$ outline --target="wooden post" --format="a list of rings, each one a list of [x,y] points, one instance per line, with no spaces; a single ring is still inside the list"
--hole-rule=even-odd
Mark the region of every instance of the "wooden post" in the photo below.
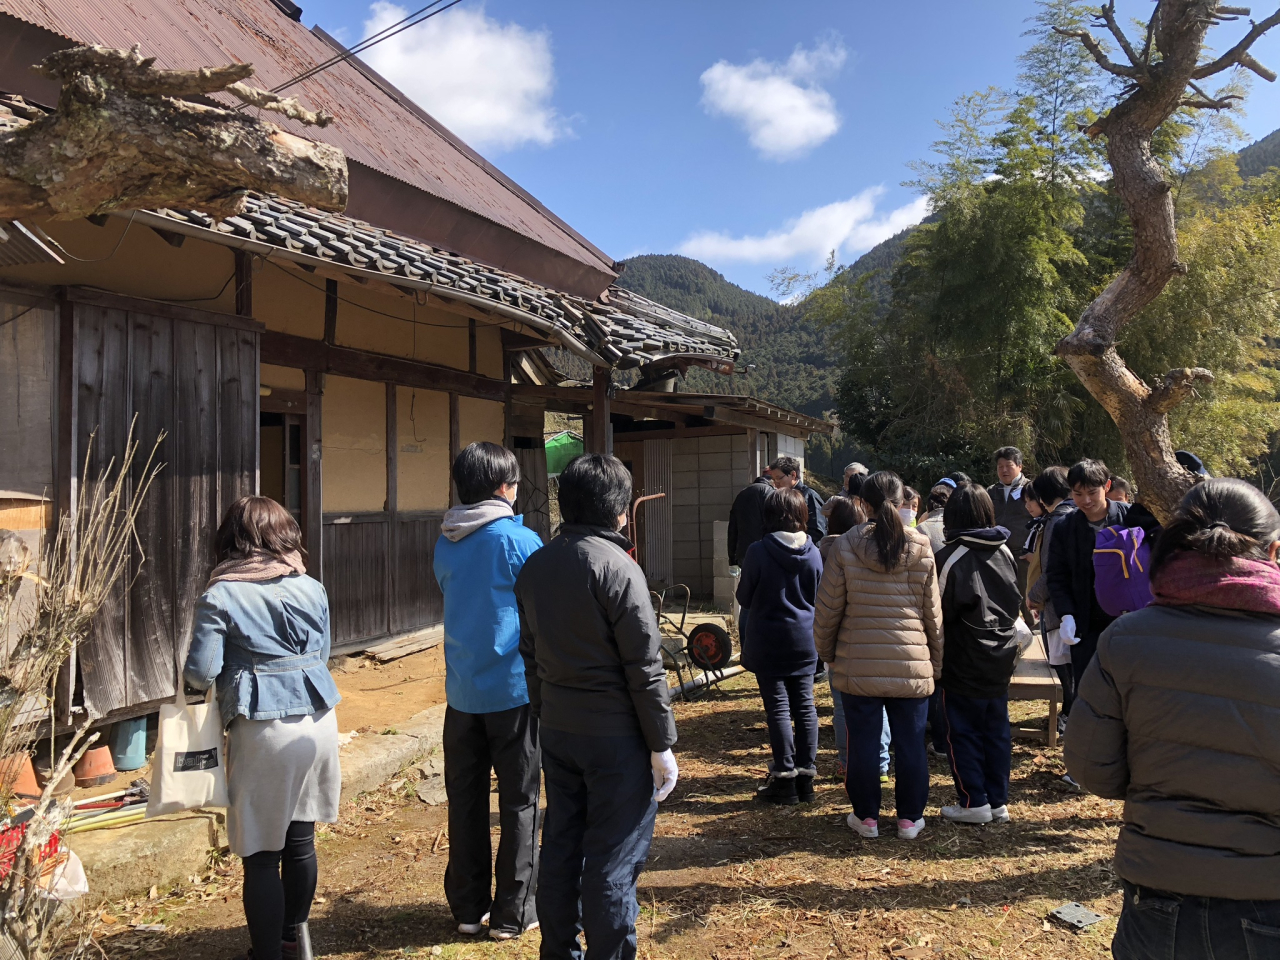
[[[245,250],[234,249],[235,284],[235,311],[237,315],[244,317],[251,317],[253,308],[252,284],[253,278],[253,265],[254,255]]]
[[[450,392],[449,397],[449,458],[450,480],[450,506],[457,505],[459,501],[457,490],[452,478],[452,466],[460,451],[460,428],[459,397],[457,393]]]
[[[596,367],[593,371],[593,389],[592,412],[586,445],[587,452],[605,454],[609,453],[609,436],[610,414],[609,388],[611,380],[611,367]]]
[[[473,318],[468,318],[468,369],[470,373],[477,373],[477,331],[476,320]]]
[[[753,482],[761,474],[758,449],[759,439],[759,429],[748,427],[746,433],[746,437],[748,461],[751,477],[749,482]]]
[[[308,369],[305,374],[306,380],[306,411],[305,428],[306,432],[303,468],[305,472],[304,483],[305,498],[303,532],[308,554],[308,573],[323,582],[323,512],[322,485],[322,401],[324,386],[324,373]]]
[[[395,632],[396,561],[398,555],[398,458],[397,388],[395,383],[386,383],[386,511],[388,519],[386,571],[387,633]]]
[[[329,345],[334,345],[336,341],[336,331],[338,315],[338,281],[332,278],[327,278],[325,289],[325,305],[324,342]]]

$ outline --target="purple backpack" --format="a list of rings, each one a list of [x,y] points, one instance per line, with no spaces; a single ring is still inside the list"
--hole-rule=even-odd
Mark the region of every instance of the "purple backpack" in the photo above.
[[[1096,532],[1093,560],[1095,579],[1095,595],[1100,606],[1107,614],[1114,617],[1143,608],[1151,603],[1153,599],[1150,582],[1150,546],[1145,540],[1145,531],[1141,528],[1108,527]]]

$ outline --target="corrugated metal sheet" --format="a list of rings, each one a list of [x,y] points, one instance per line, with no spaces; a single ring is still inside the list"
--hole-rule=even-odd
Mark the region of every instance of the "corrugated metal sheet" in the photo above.
[[[0,220],[0,267],[40,263],[54,263],[61,264],[65,261],[18,221],[8,221]]]
[[[661,492],[667,494],[664,498],[648,502],[639,508],[644,511],[645,542],[643,549],[644,568],[648,579],[671,585],[674,581],[673,558],[672,507],[672,441],[668,439],[644,440],[644,489],[647,495]]]
[[[287,91],[309,107],[327,109],[337,120],[322,132],[272,113],[267,118],[301,136],[322,139],[343,149],[348,157],[492,221],[596,269],[612,272],[612,261],[464,144],[388,85],[380,85],[369,70],[348,62],[333,67]],[[288,18],[269,0],[0,0],[0,11],[75,41],[127,48],[137,44],[162,67],[181,69],[231,62],[251,62],[256,70],[252,84],[271,88],[332,57],[336,50],[324,35]],[[216,98],[230,106],[238,102],[221,93]]]

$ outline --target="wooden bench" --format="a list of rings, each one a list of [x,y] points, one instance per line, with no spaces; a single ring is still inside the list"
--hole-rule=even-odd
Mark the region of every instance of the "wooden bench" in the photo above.
[[[1014,736],[1045,740],[1049,748],[1058,746],[1058,716],[1062,699],[1062,688],[1055,672],[1047,660],[1047,654],[1041,637],[1037,636],[1018,660],[1009,688],[1009,700],[1047,700],[1049,704],[1048,730],[1043,730],[1025,726],[1013,726],[1012,731]]]

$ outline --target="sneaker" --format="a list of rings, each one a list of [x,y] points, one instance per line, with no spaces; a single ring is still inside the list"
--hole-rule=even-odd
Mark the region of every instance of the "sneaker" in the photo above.
[[[799,773],[794,781],[797,799],[800,803],[812,802],[815,798],[814,782],[815,774]]]
[[[927,743],[927,752],[932,756],[945,758],[946,754],[945,750],[941,750],[932,743]]]
[[[471,936],[477,935],[482,931],[484,924],[488,922],[490,914],[486,913],[475,923],[459,923],[457,929],[460,934]]]
[[[1083,789],[1069,774],[1065,774],[1059,779],[1073,789],[1081,792]]]
[[[898,839],[903,840],[915,840],[925,828],[925,821],[923,817],[915,821],[903,819],[898,820],[897,833]]]
[[[878,838],[878,820],[875,818],[868,818],[864,820],[859,820],[855,813],[850,813],[846,819],[847,825],[856,832],[863,838]]]
[[[978,807],[966,807],[957,804],[944,806],[940,809],[943,818],[953,822],[971,824],[985,824],[993,821],[993,811],[989,803]],[[1007,808],[1004,813],[1007,819]]]
[[[1057,731],[1059,736],[1064,736],[1067,728],[1068,717],[1063,714],[1059,714],[1057,721]]]
[[[890,782],[890,778],[887,772],[885,772],[880,774],[880,784],[886,784]]]
[[[797,790],[797,776],[786,777],[770,774],[763,785],[757,788],[756,799],[763,802],[781,805],[797,805],[800,801]]]
[[[524,927],[523,931],[518,932],[504,929],[490,929],[490,938],[496,941],[506,941],[514,939],[522,934],[540,928],[540,922],[535,920]]]
[[[1007,823],[1011,820],[1008,810],[1007,805],[1000,805],[1002,806],[991,808],[992,823]]]

